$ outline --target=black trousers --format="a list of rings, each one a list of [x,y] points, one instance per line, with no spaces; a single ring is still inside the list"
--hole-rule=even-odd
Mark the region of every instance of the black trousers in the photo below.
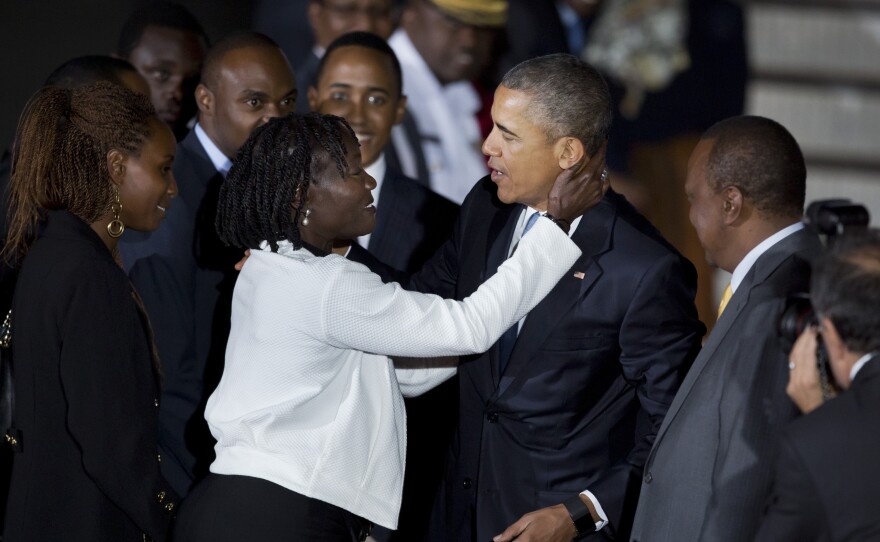
[[[250,540],[265,542],[294,542],[311,541],[334,542],[353,542],[366,540],[372,524],[362,518],[331,504],[296,493],[274,483],[257,478],[233,475],[220,475],[212,473],[195,487],[183,503],[175,521],[172,539],[176,542],[239,542]]]

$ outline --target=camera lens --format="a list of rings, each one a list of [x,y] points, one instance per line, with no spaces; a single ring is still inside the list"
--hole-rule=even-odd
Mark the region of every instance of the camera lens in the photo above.
[[[790,352],[794,343],[804,330],[813,325],[817,325],[818,321],[810,301],[808,294],[798,294],[787,298],[785,308],[779,320],[778,327],[778,334],[782,342],[785,352]]]

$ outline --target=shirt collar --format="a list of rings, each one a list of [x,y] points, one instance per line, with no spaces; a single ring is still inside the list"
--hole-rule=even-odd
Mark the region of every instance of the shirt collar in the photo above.
[[[525,206],[521,212],[516,226],[514,229],[509,254],[511,254],[518,241],[523,236],[523,231],[528,220],[533,214],[538,213],[545,216],[546,212],[542,212],[529,206]],[[567,235],[571,238],[571,237],[581,221],[583,214],[574,219],[571,224]]]
[[[804,227],[803,222],[798,222],[786,227],[765,239],[750,251],[740,262],[733,271],[730,282],[731,291],[735,292],[757,260],[767,251],[775,245],[787,237],[803,229]]]
[[[866,363],[873,359],[876,353],[877,352],[871,352],[864,355],[858,359],[851,369],[850,374],[850,383],[854,380],[857,374],[863,367]]]
[[[217,171],[225,178],[232,164],[231,160],[221,151],[201,127],[199,123],[196,123],[194,130],[199,141],[205,150],[209,158]]]

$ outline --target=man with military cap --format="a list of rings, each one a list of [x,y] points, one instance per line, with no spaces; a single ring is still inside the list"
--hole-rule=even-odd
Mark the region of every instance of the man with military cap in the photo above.
[[[485,160],[480,151],[481,135],[476,115],[482,107],[479,96],[470,83],[489,62],[493,41],[506,22],[507,0],[409,0],[401,15],[400,27],[388,40],[402,64],[405,94],[409,96],[408,111],[414,118],[418,131],[418,141],[406,136],[403,127],[396,127],[393,133],[393,142],[402,169],[407,175],[427,181],[431,189],[460,204],[473,185],[473,181],[487,174]],[[420,172],[416,164],[417,146],[423,151],[426,171]]]

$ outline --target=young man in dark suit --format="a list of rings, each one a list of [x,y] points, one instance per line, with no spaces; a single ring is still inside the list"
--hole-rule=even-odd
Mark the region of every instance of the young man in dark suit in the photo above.
[[[393,51],[382,38],[370,33],[354,32],[342,36],[330,45],[320,63],[316,83],[308,92],[311,109],[324,114],[335,114],[346,119],[359,139],[364,168],[376,179],[377,187],[372,191],[377,210],[376,225],[372,233],[357,239],[358,243],[383,262],[397,269],[411,273],[417,271],[450,235],[458,209],[457,205],[433,192],[388,164],[385,155],[392,127],[402,121],[407,99],[403,94],[400,66]]]
[[[150,235],[126,235],[119,247],[121,256],[131,279],[141,295],[151,321],[164,370],[164,386],[161,400],[159,442],[163,451],[162,472],[180,495],[186,495],[192,484],[205,474],[213,456],[213,442],[203,416],[204,404],[221,375],[229,327],[231,295],[236,275],[233,266],[242,254],[222,244],[214,227],[219,189],[237,151],[253,130],[270,119],[293,111],[297,91],[293,73],[283,53],[273,41],[259,33],[243,32],[226,37],[209,50],[195,95],[199,110],[199,122],[179,145],[173,169],[180,193],[161,227]]]
[[[459,206],[398,171],[385,158],[392,127],[400,122],[405,112],[406,98],[402,93],[402,82],[400,66],[393,51],[381,37],[363,32],[355,32],[341,36],[330,45],[321,61],[315,85],[308,92],[312,109],[321,113],[337,114],[347,120],[359,138],[364,167],[376,181],[377,187],[372,191],[376,208],[376,225],[372,233],[354,241],[384,263],[408,273],[418,271],[428,258],[450,237]],[[407,464],[403,504],[397,530],[393,536],[386,533],[374,533],[379,539],[400,540],[416,540],[421,537],[440,476],[436,465],[442,461],[451,435],[454,412],[454,381],[449,381],[424,395],[406,399],[408,436]]]
[[[710,264],[733,274],[722,300],[718,320],[669,409],[646,464],[632,540],[653,542],[690,540],[751,541],[759,524],[762,507],[770,490],[772,460],[781,428],[798,413],[785,393],[787,374],[786,354],[777,336],[777,324],[790,294],[806,291],[809,283],[810,262],[822,248],[817,235],[805,229],[801,221],[805,196],[806,165],[797,143],[784,127],[765,117],[742,116],[721,121],[705,132],[690,158],[685,188],[690,204],[690,217]]]
[[[790,382],[787,392],[805,412],[803,397],[821,393],[816,365],[819,336],[826,349],[834,378],[843,391],[840,395],[791,423],[782,434],[770,504],[756,540],[780,542],[866,540],[880,540],[880,483],[880,360],[880,272],[880,232],[873,230],[866,234],[843,240],[828,254],[819,259],[814,268],[811,289],[812,304],[820,320],[819,328],[807,328],[796,343],[789,358]]]
[[[307,17],[315,39],[314,45],[296,67],[295,71],[298,88],[304,89],[297,100],[296,111],[302,114],[314,109],[305,94],[305,89],[316,84],[317,80],[319,64],[331,43],[345,33],[359,31],[373,33],[385,40],[390,36],[396,23],[396,12],[393,0],[308,0]]]
[[[598,529],[620,538],[628,535],[644,461],[674,394],[699,345],[703,331],[693,303],[696,279],[692,265],[677,253],[622,197],[609,190],[600,204],[570,224],[570,235],[583,251],[582,258],[533,311],[484,354],[460,360],[458,426],[447,458],[445,479],[436,498],[430,540],[471,541],[523,539],[566,542],[579,535],[603,536]],[[571,55],[552,55],[525,62],[508,72],[496,91],[492,113],[494,128],[482,146],[492,173],[478,182],[465,199],[452,237],[412,281],[413,288],[463,300],[509,256],[536,213],[546,212],[550,187],[558,173],[583,163],[602,151],[611,119],[611,103],[606,83],[594,69]]]
[[[189,131],[189,125],[197,111],[193,95],[208,46],[208,38],[199,21],[182,5],[172,2],[157,2],[141,7],[132,13],[121,28],[115,55],[133,64],[149,84],[149,95],[159,117],[171,127],[177,139],[181,140]]]

